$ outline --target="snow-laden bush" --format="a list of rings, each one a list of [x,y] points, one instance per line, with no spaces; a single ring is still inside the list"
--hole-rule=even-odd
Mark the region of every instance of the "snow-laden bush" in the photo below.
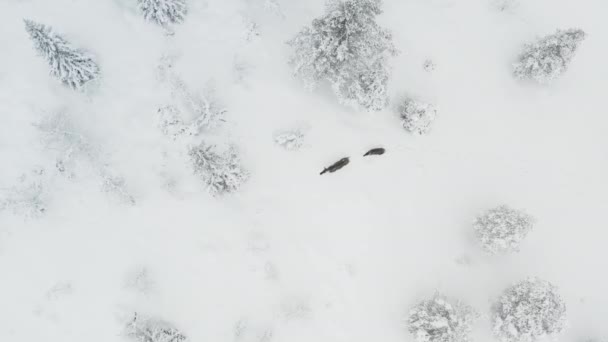
[[[26,218],[37,218],[43,215],[46,211],[49,198],[47,187],[47,180],[44,168],[36,168],[29,173],[22,175],[19,179],[18,183],[7,189],[0,189],[0,212],[5,210]]]
[[[158,109],[159,127],[163,133],[175,139],[183,135],[196,136],[204,131],[213,129],[220,125],[224,120],[223,118],[226,111],[215,99],[213,87],[209,84],[203,95],[190,89],[186,83],[179,76],[173,69],[174,57],[170,56],[164,56],[158,68],[158,74],[159,80],[167,85],[171,93],[172,104],[163,106]]]
[[[301,148],[303,144],[304,134],[300,129],[291,130],[283,131],[275,133],[274,138],[275,143],[280,146],[287,150],[297,150]]]
[[[519,246],[522,241],[531,230],[533,228],[534,220],[531,216],[522,211],[513,209],[505,205],[502,205],[488,210],[476,218],[473,224],[476,236],[480,241],[483,248],[488,252],[494,254],[511,252],[515,252],[519,250]]]
[[[183,22],[188,11],[186,0],[138,0],[138,6],[143,15],[146,20],[152,21],[164,27],[166,27],[172,24],[177,24]]]
[[[472,329],[472,326],[478,315],[471,307],[459,301],[450,299],[440,294],[435,294],[431,299],[423,300],[410,310],[408,321],[408,330],[414,335],[417,342],[466,342],[470,340],[469,335]]]
[[[210,193],[215,195],[219,194],[235,192],[249,177],[249,173],[241,164],[240,158],[235,147],[230,146],[225,150],[221,150],[215,145],[209,145],[203,142],[198,145],[190,148],[189,153],[194,172],[203,181]]]
[[[548,282],[537,278],[531,278],[515,284],[505,290],[493,307],[492,314],[494,335],[502,342],[533,342],[545,337],[554,337],[564,329],[566,320],[566,307],[555,286]]]
[[[419,135],[423,135],[429,132],[432,124],[435,119],[437,114],[437,110],[435,106],[431,104],[417,101],[409,98],[406,98],[399,103],[397,110],[402,120],[402,125],[406,130]]]
[[[386,106],[388,97],[387,86],[389,77],[388,66],[388,57],[397,53],[393,45],[391,33],[378,25],[374,18],[382,12],[380,0],[329,0],[326,4],[326,13],[321,17],[314,20],[311,25],[306,27],[287,43],[295,50],[290,62],[296,76],[302,79],[308,89],[314,89],[319,82],[328,81],[342,104],[357,105],[368,110],[380,110]]]
[[[126,328],[126,335],[138,342],[181,342],[186,340],[186,336],[181,332],[172,324],[163,320],[153,318],[141,317],[136,314],[131,323],[130,321]]]
[[[536,42],[531,44],[527,44],[514,65],[514,75],[519,79],[532,79],[542,84],[548,83],[565,72],[574,55],[580,44],[584,39],[586,35],[581,29],[569,29],[567,30],[558,30],[556,33],[545,36]]]
[[[60,35],[54,32],[51,27],[37,23],[31,20],[24,20],[26,30],[34,44],[35,48],[40,55],[45,58],[51,69],[51,74],[57,78],[63,83],[75,89],[81,89],[88,82],[99,77],[100,71],[99,66],[88,52],[74,47]]]

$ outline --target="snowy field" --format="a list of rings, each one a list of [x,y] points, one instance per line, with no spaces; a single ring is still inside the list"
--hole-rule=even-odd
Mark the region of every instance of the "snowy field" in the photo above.
[[[0,0],[0,198],[4,204],[0,213],[0,341],[135,342],[124,330],[135,314],[169,321],[191,341],[294,342],[415,341],[406,324],[410,308],[437,291],[467,303],[480,313],[471,333],[472,341],[500,341],[493,336],[490,307],[508,286],[533,275],[556,284],[567,308],[567,324],[557,341],[579,342],[608,339],[608,253],[605,215],[608,209],[608,117],[604,110],[608,79],[608,3],[601,0],[521,0],[504,8],[491,0],[385,0],[378,23],[391,31],[398,55],[390,59],[389,106],[373,113],[340,104],[327,84],[309,93],[287,65],[292,49],[285,43],[324,12],[324,0],[189,0],[185,22],[172,26],[173,34],[142,17],[135,0]],[[49,25],[75,45],[93,53],[102,75],[87,92],[71,90],[52,77],[25,29],[23,18]],[[557,30],[580,27],[587,35],[566,73],[547,86],[514,79],[511,67],[524,44]],[[226,113],[217,127],[183,139],[169,138],[159,130],[158,109],[175,99],[160,75],[168,55],[170,71],[191,94],[209,94]],[[218,196],[209,193],[188,162],[188,147],[201,141],[234,146],[249,177],[235,193]],[[476,241],[472,225],[478,214],[503,203],[534,216],[535,225],[516,254],[488,255]],[[393,105],[403,94],[437,105],[437,116],[428,135],[414,135],[404,129]],[[290,151],[274,143],[277,133],[291,130],[302,132],[302,147]],[[48,136],[48,121],[64,120],[73,146]],[[345,156],[351,162],[339,171],[319,176],[322,169]],[[385,155],[362,157],[373,147],[385,147]],[[437,66],[430,72],[422,67],[428,58]],[[57,161],[68,153],[69,166]],[[177,340],[145,340],[141,342],[181,342]]]

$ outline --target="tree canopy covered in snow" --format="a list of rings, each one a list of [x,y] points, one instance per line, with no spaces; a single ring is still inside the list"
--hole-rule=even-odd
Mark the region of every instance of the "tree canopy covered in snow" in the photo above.
[[[494,335],[502,342],[532,342],[544,337],[554,337],[564,329],[566,322],[566,308],[564,300],[560,296],[556,287],[549,282],[536,278],[531,278],[515,284],[505,290],[493,307],[492,314]]]
[[[126,326],[126,335],[138,342],[181,342],[186,340],[186,336],[181,332],[172,324],[166,321],[154,318],[144,317],[139,316],[136,314],[132,321]]]
[[[215,145],[210,145],[202,141],[199,145],[189,148],[189,154],[194,172],[205,184],[210,193],[215,194],[222,194],[236,191],[249,177],[247,170],[241,165],[241,161],[236,149],[234,146],[230,146],[224,150]]]
[[[414,336],[417,342],[465,342],[470,340],[469,335],[472,329],[472,326],[478,315],[471,307],[457,300],[450,299],[440,294],[435,294],[431,299],[423,300],[410,310],[408,321],[408,329]]]
[[[529,215],[521,211],[513,209],[505,205],[502,205],[486,211],[475,219],[473,226],[477,237],[480,241],[483,248],[488,252],[494,254],[511,252],[515,252],[519,250],[519,246],[523,240],[533,228],[534,219]]]
[[[60,35],[54,32],[50,26],[43,25],[30,20],[25,20],[25,24],[26,30],[34,43],[35,48],[40,55],[45,58],[51,69],[51,74],[57,78],[63,83],[75,89],[81,89],[86,83],[99,77],[100,71],[99,66],[88,52],[73,46],[64,38]]]
[[[514,73],[517,78],[522,79],[531,79],[541,83],[549,83],[566,71],[579,46],[584,39],[586,35],[584,31],[580,29],[570,29],[566,30],[559,30],[553,34],[548,35],[540,39],[536,43],[527,44],[514,65]]]
[[[188,11],[186,0],[138,0],[138,6],[145,19],[152,21],[164,27],[183,22]]]
[[[404,98],[399,104],[397,110],[402,120],[403,127],[408,131],[418,135],[423,135],[429,132],[432,124],[435,119],[438,111],[434,105],[414,100],[410,98]]]
[[[382,13],[380,0],[329,0],[326,5],[326,13],[313,21],[311,25],[307,26],[287,43],[295,49],[290,61],[296,76],[303,80],[307,88],[312,89],[321,81],[329,81],[340,102],[344,104],[358,105],[368,110],[380,110],[386,106],[388,99],[387,85],[389,78],[388,57],[397,53],[393,45],[391,33],[376,23],[376,16]]]

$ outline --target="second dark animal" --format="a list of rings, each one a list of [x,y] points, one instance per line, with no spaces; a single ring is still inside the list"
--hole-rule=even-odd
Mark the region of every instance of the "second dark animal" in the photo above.
[[[331,165],[325,168],[320,174],[321,175],[322,175],[327,172],[333,173],[334,172],[340,169],[349,163],[349,159],[350,158],[347,157],[343,158]]]
[[[385,153],[385,149],[383,148],[373,148],[364,154],[364,156],[373,155],[381,155]]]

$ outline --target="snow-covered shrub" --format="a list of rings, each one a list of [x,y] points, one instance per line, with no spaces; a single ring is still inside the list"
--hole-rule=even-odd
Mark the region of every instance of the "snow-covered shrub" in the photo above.
[[[45,58],[51,69],[51,74],[57,78],[63,83],[75,89],[81,89],[88,82],[99,77],[100,71],[99,66],[88,52],[74,47],[60,35],[54,32],[51,27],[37,23],[31,20],[24,20],[26,30],[34,44],[35,48],[40,55]]]
[[[215,145],[209,145],[204,142],[189,149],[189,154],[194,171],[194,173],[202,179],[210,193],[214,194],[220,194],[233,192],[239,189],[242,184],[248,179],[249,175],[248,171],[242,166],[239,156],[235,147],[229,146],[226,150],[222,151]]]
[[[183,22],[188,10],[186,0],[138,0],[138,6],[145,19],[152,21],[164,27],[166,27],[172,24],[177,24]]]
[[[23,174],[19,179],[18,183],[10,188],[4,189],[0,192],[0,212],[6,210],[26,218],[36,218],[41,216],[46,212],[48,199],[49,196],[46,187],[45,169],[41,168],[36,168],[28,174]]]
[[[545,36],[533,44],[527,44],[514,65],[514,75],[519,79],[532,79],[542,84],[550,82],[565,72],[574,55],[580,44],[584,39],[586,35],[581,29],[569,29],[567,30],[558,30],[556,33]]]
[[[380,110],[386,106],[388,97],[387,86],[389,75],[387,62],[389,56],[397,54],[392,42],[392,36],[390,32],[380,27],[375,21],[375,17],[381,13],[381,0],[327,0],[326,13],[321,17],[314,20],[311,25],[306,27],[287,43],[295,50],[290,62],[296,76],[303,80],[307,88],[312,89],[321,81],[328,81],[342,104],[358,105],[368,110]]]
[[[435,106],[431,104],[417,101],[409,98],[402,100],[398,106],[397,110],[402,120],[402,124],[405,129],[415,134],[423,135],[429,132],[432,124],[435,119],[437,114],[437,110]]]
[[[125,180],[122,177],[113,175],[109,173],[104,169],[101,173],[101,187],[102,191],[115,195],[121,202],[133,205],[136,203],[135,198],[128,192]]]
[[[450,299],[440,294],[436,293],[431,299],[423,300],[410,310],[407,323],[409,332],[414,335],[417,342],[465,342],[470,340],[469,335],[472,329],[472,326],[478,315],[471,307],[459,301]]]
[[[41,141],[44,148],[56,153],[56,167],[59,172],[71,176],[74,170],[76,161],[81,158],[91,161],[98,159],[98,151],[85,137],[75,125],[71,118],[63,111],[57,111],[43,118],[36,126],[40,132],[42,137]]]
[[[297,129],[293,129],[295,130],[290,130],[278,132],[274,136],[274,140],[276,144],[282,147],[287,150],[297,150],[302,147],[303,144],[304,134],[301,130]]]
[[[554,337],[564,329],[566,320],[566,307],[555,286],[548,282],[537,278],[531,278],[515,284],[505,290],[493,307],[492,314],[494,335],[502,342],[533,342],[545,337]]]
[[[477,237],[486,251],[493,254],[518,251],[520,244],[533,227],[534,219],[529,215],[522,211],[513,209],[505,205],[502,205],[488,210],[481,215],[477,217],[473,224],[474,229]]]
[[[131,323],[130,321],[126,328],[126,335],[138,342],[181,342],[187,339],[185,335],[181,332],[172,324],[163,320],[153,318],[141,317],[136,314]]]
[[[195,136],[206,130],[216,128],[220,123],[224,121],[223,117],[226,111],[215,99],[213,86],[208,85],[204,95],[192,91],[182,79],[177,75],[173,69],[174,57],[170,56],[164,56],[158,68],[158,74],[159,80],[167,84],[171,93],[173,104],[163,106],[158,109],[159,119],[159,125],[163,133],[175,139],[179,136],[184,134]]]
[[[157,112],[158,116],[158,126],[162,133],[167,136],[174,140],[186,132],[186,126],[183,122],[180,116],[181,113],[177,107],[172,105],[167,105],[159,108]]]
[[[431,72],[435,70],[436,69],[436,65],[434,61],[430,59],[426,59],[423,64],[423,69],[428,72]]]

